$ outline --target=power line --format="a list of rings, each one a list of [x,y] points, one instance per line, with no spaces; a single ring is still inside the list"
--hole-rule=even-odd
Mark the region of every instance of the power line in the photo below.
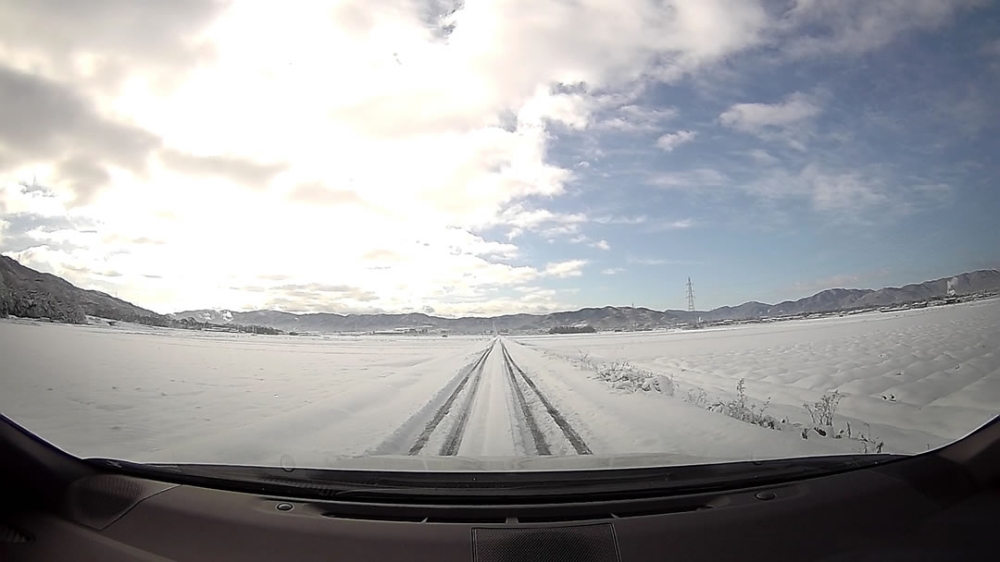
[[[695,312],[695,307],[693,285],[689,276],[687,283],[687,290],[688,312]]]

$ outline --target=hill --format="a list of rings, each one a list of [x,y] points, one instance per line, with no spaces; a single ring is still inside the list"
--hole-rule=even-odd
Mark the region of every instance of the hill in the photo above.
[[[170,319],[99,291],[82,289],[55,275],[40,272],[24,266],[12,258],[0,255],[0,317],[11,315],[30,318],[48,318],[54,321],[72,323],[86,323],[88,315],[118,320],[160,325],[167,325]]]
[[[154,325],[201,329],[214,326],[229,327],[237,331],[264,327],[282,331],[327,333],[387,331],[404,329],[469,333],[482,333],[492,331],[545,331],[570,327],[590,326],[599,330],[644,330],[704,322],[744,321],[900,305],[953,295],[964,295],[1000,289],[1000,270],[982,270],[910,285],[877,289],[827,289],[809,297],[773,305],[752,301],[734,307],[724,306],[708,311],[655,310],[646,308],[608,306],[542,314],[517,314],[488,317],[447,318],[420,313],[380,314],[294,313],[271,310],[237,311],[204,309],[186,311],[164,316],[99,291],[82,289],[57,276],[33,270],[6,256],[0,256],[0,317],[11,315],[74,323],[86,323],[86,316],[92,316]]]
[[[446,318],[419,313],[399,314],[353,314],[315,313],[299,314],[270,310],[243,312],[204,309],[180,312],[172,315],[177,318],[194,318],[200,321],[216,323],[252,323],[290,331],[329,333],[383,331],[405,329],[447,330],[458,333],[483,333],[494,329],[504,331],[547,331],[554,328],[576,326],[591,326],[599,330],[637,330],[667,327],[698,322],[742,321],[898,305],[947,296],[950,290],[957,295],[1000,289],[1000,271],[983,270],[896,288],[870,289],[828,289],[801,299],[774,304],[751,301],[734,307],[726,306],[707,311],[654,310],[646,308],[608,306],[545,314],[520,314],[485,317]]]

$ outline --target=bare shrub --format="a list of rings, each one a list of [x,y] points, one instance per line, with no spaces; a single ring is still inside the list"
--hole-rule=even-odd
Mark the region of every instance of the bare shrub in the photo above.
[[[834,433],[828,432],[821,427],[817,426],[801,428],[801,435],[803,439],[808,439],[810,432],[814,432],[819,435],[825,437],[831,437],[835,439],[844,439],[856,441],[858,444],[858,451],[862,453],[882,453],[885,445],[884,440],[873,436],[870,424],[865,423],[865,430],[855,432],[850,422],[845,422],[846,427]],[[831,430],[833,426],[828,426]]]
[[[608,364],[595,361],[589,352],[579,349],[576,356],[563,356],[552,352],[551,357],[558,357],[569,361],[578,367],[596,372],[597,377],[609,384],[614,389],[629,392],[657,392],[669,396],[674,396],[675,388],[673,377],[662,375],[633,366],[628,360],[614,361]]]
[[[710,410],[721,413],[738,420],[770,429],[780,429],[780,424],[775,418],[764,413],[770,402],[770,398],[762,404],[757,404],[745,395],[746,383],[742,377],[738,382],[736,387],[737,393],[736,397],[728,401],[719,401],[709,406]]]
[[[617,388],[619,387],[614,384],[624,381],[623,380],[628,378],[627,376],[629,365],[627,361],[616,362],[598,367],[598,375],[604,380],[611,383]]]
[[[804,407],[810,415],[814,424],[821,426],[833,427],[835,416],[838,405],[844,395],[836,391],[823,395],[820,400],[811,404],[807,403],[803,404]]]
[[[870,425],[866,423],[866,432],[859,432],[858,437],[854,438],[860,442],[860,452],[865,453],[883,453],[884,441],[873,436]]]

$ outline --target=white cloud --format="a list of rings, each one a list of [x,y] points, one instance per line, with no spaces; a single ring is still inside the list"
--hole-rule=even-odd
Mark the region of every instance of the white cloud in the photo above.
[[[498,297],[494,296],[467,302],[443,303],[435,309],[437,315],[447,317],[470,316],[493,316],[507,314],[514,310],[518,313],[543,314],[579,308],[579,305],[565,298],[569,291],[542,290],[526,294],[518,298]]]
[[[595,217],[592,221],[599,224],[626,225],[636,225],[645,223],[648,219],[648,217],[644,215],[629,216],[607,215]]]
[[[518,113],[518,123],[534,126],[541,126],[547,123],[558,123],[574,129],[582,129],[588,126],[592,109],[592,100],[581,94],[552,94],[547,87],[539,86],[533,97],[529,98]]]
[[[464,2],[442,23],[443,12],[409,0],[345,1],[334,6],[303,0],[276,3],[186,2],[183,8],[157,8],[146,2],[126,9],[113,2],[81,11],[70,3],[30,3],[0,7],[0,71],[5,82],[42,95],[18,97],[19,108],[47,109],[24,113],[7,103],[0,135],[0,182],[7,185],[36,176],[47,192],[4,191],[3,212],[86,219],[96,223],[97,236],[80,231],[35,233],[39,245],[29,259],[76,281],[120,289],[121,296],[161,311],[208,306],[247,308],[274,302],[314,309],[363,306],[387,310],[497,310],[526,302],[488,298],[492,289],[581,274],[585,260],[527,264],[513,239],[526,230],[553,237],[576,235],[588,216],[552,210],[579,174],[556,163],[549,149],[560,131],[661,132],[678,110],[639,102],[649,83],[693,76],[749,48],[781,40],[761,2],[741,0],[638,0],[562,2]],[[751,132],[791,126],[787,112],[808,113],[809,98],[791,98],[777,105],[745,104],[731,108],[731,124]],[[730,178],[715,170],[704,168],[660,175],[651,182],[664,187],[724,185]],[[357,287],[378,299],[362,303],[314,289],[321,286]],[[257,278],[265,288],[300,287],[277,302],[265,292],[233,289]],[[819,19],[805,2],[782,25],[811,25]],[[541,288],[530,305],[543,308],[563,302]],[[922,1],[914,21],[938,21],[937,12]],[[604,224],[640,224],[646,217],[606,217]],[[836,207],[843,182],[817,200]],[[483,238],[489,227],[511,233],[507,242]],[[882,21],[890,8],[858,8]],[[461,294],[480,299],[475,305],[447,300]]]
[[[515,292],[524,293],[530,293],[542,291],[542,287],[534,285],[523,285],[521,286],[517,286],[512,288]]]
[[[625,271],[624,268],[617,267],[615,268],[608,268],[601,270],[601,274],[606,275],[616,275]]]
[[[696,224],[693,219],[679,219],[681,220],[667,221],[655,221],[650,224],[649,229],[654,231],[681,230],[693,228]]]
[[[583,234],[578,234],[567,240],[569,243],[576,244],[586,244],[587,246],[603,250],[610,250],[610,245],[607,241],[602,239],[595,241]]]
[[[784,14],[775,30],[785,38],[783,52],[795,58],[837,54],[857,55],[880,48],[902,35],[913,31],[934,29],[950,22],[962,11],[969,8],[988,4],[988,0],[883,0],[876,2],[865,0],[839,0],[832,2],[813,0],[796,0],[794,6]],[[810,33],[802,33],[802,29],[810,29]]]
[[[762,149],[753,149],[746,153],[752,159],[759,164],[770,165],[777,163],[779,160],[767,151]]]
[[[950,184],[892,179],[876,169],[872,170],[839,169],[815,164],[809,164],[799,170],[772,169],[757,179],[740,186],[749,193],[767,199],[797,199],[807,202],[812,209],[851,221],[887,220],[897,216],[909,214],[923,209],[938,208],[951,202],[955,190]]]
[[[742,103],[733,105],[719,116],[719,122],[725,126],[754,135],[764,140],[781,141],[798,150],[805,150],[807,140],[811,133],[811,121],[823,111],[818,98],[798,92],[786,96],[782,101],[775,103]]]
[[[881,180],[865,176],[857,172],[832,172],[811,164],[796,172],[790,172],[786,170],[776,170],[765,175],[756,181],[746,184],[745,189],[750,193],[770,199],[795,197],[808,200],[815,209],[825,211],[861,210],[886,201]]]
[[[670,172],[658,174],[649,179],[648,184],[665,188],[691,188],[721,186],[730,183],[729,177],[717,170],[708,168],[698,168],[696,169],[679,172]]]
[[[576,277],[581,276],[583,272],[583,268],[588,264],[587,260],[576,259],[574,260],[568,260],[559,262],[555,262],[547,264],[543,273],[545,275],[559,278]]]
[[[503,210],[495,220],[495,224],[511,227],[508,233],[508,239],[512,240],[526,231],[538,231],[544,236],[552,237],[577,233],[580,225],[588,221],[587,215],[583,213],[560,213],[538,208],[529,209],[519,204],[515,204]]]
[[[870,223],[875,220],[887,220],[949,205],[956,199],[956,189],[951,183],[916,177],[900,178],[883,167],[871,166],[846,168],[816,163],[811,163],[795,168],[779,167],[769,160],[767,155],[760,159],[769,162],[768,166],[754,169],[756,176],[732,180],[720,172],[710,169],[699,169],[682,172],[658,174],[647,182],[652,185],[672,189],[711,187],[741,191],[765,201],[783,201],[794,206],[784,208],[800,210],[801,205],[839,221]],[[698,222],[690,218],[674,220],[654,219],[649,220],[646,229],[650,231],[681,230],[698,226]]]
[[[668,261],[663,259],[657,258],[629,258],[628,262],[633,264],[645,266],[649,266],[662,265],[668,263]]]
[[[887,200],[878,181],[853,174],[817,175],[807,173],[802,179],[810,183],[813,191],[812,197],[814,208],[823,211],[840,211],[856,209],[865,209],[877,205],[884,204]]]
[[[595,129],[628,133],[651,132],[662,129],[662,124],[676,117],[678,112],[676,108],[671,107],[663,108],[654,108],[630,104],[622,106],[608,114],[594,124]]]
[[[783,101],[771,104],[761,103],[744,103],[733,105],[719,116],[719,121],[724,125],[743,131],[758,134],[772,127],[777,128],[787,128],[816,116],[823,110],[814,99],[802,93],[796,92],[786,97]]]
[[[783,101],[775,104],[753,103],[736,104],[720,115],[720,121],[725,125],[738,129],[750,132],[758,132],[768,127],[785,127],[813,117],[819,114],[822,108],[801,93],[791,95]]]
[[[693,141],[696,136],[696,132],[685,130],[681,130],[673,133],[668,133],[659,137],[656,142],[656,146],[662,150],[667,152],[671,152],[677,147],[683,144]]]

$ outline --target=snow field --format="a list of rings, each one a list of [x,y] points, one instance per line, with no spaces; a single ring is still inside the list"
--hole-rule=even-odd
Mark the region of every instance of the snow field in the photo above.
[[[595,454],[616,456],[649,453],[665,453],[689,457],[698,457],[701,461],[761,459],[814,454],[837,454],[851,451],[850,446],[834,441],[805,440],[784,432],[776,432],[738,421],[656,393],[612,391],[607,383],[565,361],[541,353],[529,347],[513,344],[508,347],[515,353],[522,368],[529,372],[540,389],[565,415],[570,424],[578,430]]]
[[[834,390],[844,395],[837,408],[837,429],[844,429],[849,421],[855,434],[860,430],[884,440],[889,452],[921,452],[962,437],[1000,413],[1000,299],[938,308],[742,326],[726,330],[525,337],[516,339],[540,354],[575,365],[585,378],[598,376],[586,364],[600,370],[626,361],[636,372],[671,379],[675,399],[707,405],[733,397],[738,379],[746,379],[746,394],[760,404],[769,399],[767,413],[776,418],[807,425],[812,421],[802,404],[815,402]],[[629,392],[610,388],[611,393]]]
[[[325,340],[262,337],[191,337],[184,331],[166,330],[158,334],[122,332],[55,324],[24,325],[0,321],[0,411],[66,451],[85,457],[111,457],[150,462],[210,462],[278,465],[282,456],[299,466],[326,466],[328,458],[363,454],[429,401],[461,368],[474,360],[487,340],[480,338],[417,339],[407,338],[340,338]]]
[[[515,459],[514,467],[540,468],[538,454],[569,458],[583,455],[610,467],[669,462],[702,462],[858,452],[859,441],[813,435],[804,440],[794,428],[812,422],[804,406],[835,390],[843,395],[833,424],[838,432],[850,421],[855,437],[861,431],[884,442],[886,452],[920,452],[964,436],[1000,412],[1000,300],[929,309],[744,326],[707,331],[499,337],[408,337],[340,336],[323,338],[213,334],[122,325],[107,327],[0,321],[0,411],[65,450],[83,457],[110,457],[149,462],[187,462],[341,467],[346,459],[376,455],[387,459],[415,454],[428,468],[456,466],[439,462],[442,454],[465,458]],[[707,409],[714,402],[732,400],[738,380],[745,379],[746,394],[758,406],[770,398],[766,412],[794,430],[776,432]],[[600,369],[627,362],[627,377],[601,377]]]

